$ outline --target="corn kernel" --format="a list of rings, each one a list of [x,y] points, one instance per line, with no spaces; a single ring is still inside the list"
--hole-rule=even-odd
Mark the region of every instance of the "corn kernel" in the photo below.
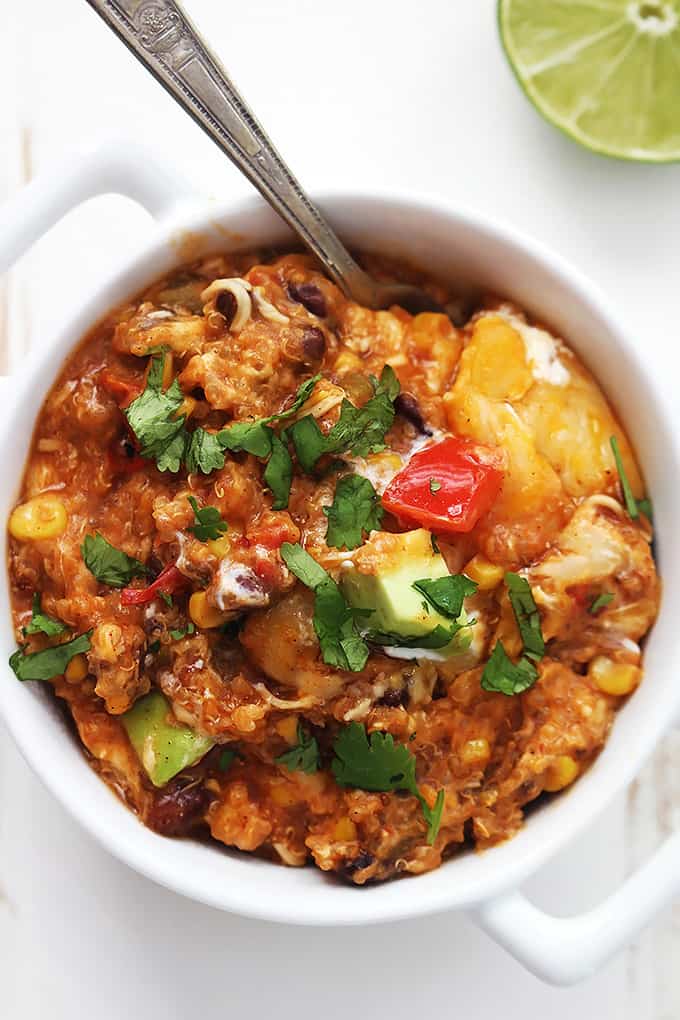
[[[43,494],[36,497],[16,507],[10,516],[9,525],[10,534],[15,538],[21,541],[35,541],[56,538],[63,534],[67,527],[68,517],[64,502],[58,497],[51,494]]]
[[[335,840],[346,842],[357,840],[357,832],[356,825],[348,816],[344,816],[339,819],[334,828],[333,836]]]
[[[291,746],[295,745],[297,742],[298,716],[294,715],[290,715],[280,720],[276,725],[276,730],[287,742]]]
[[[481,591],[487,591],[492,590],[500,584],[504,576],[504,568],[493,563],[480,554],[476,554],[467,564],[463,569],[463,573],[476,583]]]
[[[575,780],[579,773],[579,766],[570,756],[562,755],[557,758],[549,767],[546,774],[544,784],[544,790],[548,792],[557,792],[568,786]]]
[[[82,653],[72,658],[66,667],[65,672],[65,678],[68,683],[77,683],[84,679],[88,673],[88,665],[86,656]]]
[[[221,559],[229,553],[230,549],[230,538],[226,535],[224,535],[218,539],[208,540],[205,544],[212,555],[219,559]]]
[[[270,786],[270,795],[273,802],[281,807],[289,807],[298,802],[298,794],[294,787],[288,783],[277,783]]]
[[[222,612],[216,608],[207,603],[206,593],[203,591],[199,591],[192,594],[189,601],[189,615],[196,626],[202,629],[216,628],[229,620],[231,614]]]
[[[357,355],[350,351],[346,350],[341,352],[337,358],[333,369],[335,373],[342,374],[353,371],[359,371],[362,367],[362,361]]]
[[[642,676],[642,670],[634,664],[615,662],[604,656],[598,656],[591,661],[588,671],[589,676],[600,690],[610,695],[622,697],[632,692],[638,685]]]
[[[487,761],[490,757],[490,746],[488,740],[484,738],[477,738],[466,741],[460,752],[460,759],[466,765],[479,765]]]

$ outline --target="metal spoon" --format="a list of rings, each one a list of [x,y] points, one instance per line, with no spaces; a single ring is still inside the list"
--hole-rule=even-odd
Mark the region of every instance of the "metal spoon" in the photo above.
[[[367,307],[378,309],[397,304],[414,314],[423,311],[444,311],[423,289],[404,284],[380,283],[370,277],[354,260],[285,164],[259,123],[178,3],[173,0],[87,0],[90,5],[176,100],[224,151],[323,264],[330,276],[350,298]]]

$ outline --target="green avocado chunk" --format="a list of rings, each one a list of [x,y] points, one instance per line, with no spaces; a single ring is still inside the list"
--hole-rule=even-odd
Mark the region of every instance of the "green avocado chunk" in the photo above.
[[[213,741],[197,734],[187,726],[174,722],[169,703],[160,691],[153,691],[136,702],[134,706],[121,716],[121,720],[146,772],[154,786],[162,787],[183,769],[196,763],[215,745]]]
[[[409,640],[430,634],[439,626],[449,630],[453,621],[441,614],[430,604],[422,593],[413,587],[414,582],[427,578],[435,580],[450,574],[442,555],[434,551],[430,532],[423,528],[401,534],[374,533],[353,562],[348,564],[341,576],[340,585],[347,600],[353,608],[371,610],[370,614],[360,620],[362,630],[374,631],[403,636]],[[470,628],[461,632],[448,644],[429,657],[440,659],[459,653],[470,644]],[[468,621],[464,610],[458,621],[462,626]]]

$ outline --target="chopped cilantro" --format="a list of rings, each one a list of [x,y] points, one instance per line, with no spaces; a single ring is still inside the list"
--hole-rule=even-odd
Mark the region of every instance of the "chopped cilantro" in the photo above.
[[[193,510],[196,523],[188,528],[189,532],[193,533],[198,540],[202,542],[219,539],[228,529],[228,525],[221,517],[220,512],[216,507],[210,506],[199,508],[195,497],[189,495],[188,500]]]
[[[653,507],[651,499],[646,497],[637,501],[638,509],[647,517],[650,522],[653,521]]]
[[[272,432],[271,441],[271,455],[264,471],[264,481],[271,491],[274,497],[271,509],[278,510],[285,509],[288,505],[293,473],[293,463],[287,445],[276,433]]]
[[[199,471],[205,474],[209,474],[214,470],[218,470],[224,467],[225,459],[222,444],[219,437],[219,433],[212,433],[198,426],[187,439],[185,458],[185,465],[188,473],[195,473]]]
[[[435,555],[441,555],[439,546],[435,535],[431,533],[430,539],[432,550]]]
[[[123,412],[139,444],[141,455],[155,460],[158,470],[177,473],[184,459],[188,436],[185,426],[185,416],[176,416],[184,398],[177,379],[164,391],[162,385],[165,351],[152,356],[145,389]]]
[[[516,695],[532,687],[538,678],[538,672],[534,663],[527,658],[523,657],[515,664],[508,656],[500,639],[495,645],[491,655],[484,668],[481,680],[481,687],[488,691],[498,692],[508,696]]]
[[[445,795],[443,790],[439,790],[434,807],[430,808],[418,788],[416,778],[416,758],[405,745],[396,743],[391,734],[375,731],[368,737],[364,725],[353,722],[341,729],[333,744],[335,757],[332,763],[333,775],[340,786],[378,792],[407,791],[418,799],[428,826],[427,843],[433,845],[440,827]]]
[[[476,583],[464,575],[448,575],[437,579],[424,579],[414,582],[412,587],[421,592],[425,597],[439,613],[454,620],[458,619],[462,612],[464,599],[475,594],[478,587]]]
[[[37,592],[33,594],[32,605],[32,615],[31,620],[27,626],[23,628],[24,635],[30,635],[38,633],[42,633],[49,636],[55,636],[62,633],[68,629],[64,623],[43,613],[41,607],[41,595]]]
[[[186,628],[182,629],[171,629],[169,632],[172,639],[177,641],[195,633],[195,626],[192,622],[188,622]]]
[[[602,609],[609,605],[615,597],[613,593],[607,592],[602,592],[592,600],[588,608],[588,612],[593,615],[595,615]]]
[[[81,546],[81,553],[86,566],[99,582],[116,588],[122,588],[129,584],[133,577],[146,575],[150,572],[140,561],[115,548],[98,531],[94,536],[90,535],[86,536]]]
[[[357,611],[350,608],[337,584],[330,576],[299,544],[283,543],[281,547],[281,555],[288,567],[302,583],[313,590],[315,594],[313,625],[319,641],[323,660],[326,664],[342,669],[358,672],[364,668],[369,654],[369,649],[356,627]]]
[[[312,774],[319,770],[320,764],[320,754],[317,740],[298,722],[297,733],[297,744],[276,758],[276,763],[284,766],[290,771],[300,771],[306,774]]]
[[[271,453],[273,430],[267,427],[263,420],[258,420],[251,422],[236,422],[226,427],[217,434],[218,441],[223,448],[233,452],[245,452],[260,458],[267,458]]]
[[[429,489],[432,494],[434,494],[440,490],[442,486],[441,482],[434,477],[429,478]]]
[[[35,680],[49,680],[55,677],[62,675],[73,657],[90,649],[90,638],[92,630],[75,638],[68,642],[50,647],[37,652],[26,654],[20,649],[14,652],[8,662],[18,679],[22,681]]]
[[[173,598],[171,594],[167,592],[163,591],[158,591],[158,593],[167,606],[171,608],[173,605]]]
[[[351,550],[361,545],[364,539],[364,533],[379,529],[383,514],[378,495],[370,481],[366,478],[358,475],[349,475],[338,479],[332,505],[322,508],[328,519],[326,541],[329,546]]]
[[[613,434],[610,438],[610,442],[619,478],[627,512],[632,519],[638,519],[641,508],[646,515],[651,520],[651,502],[646,499],[638,502],[634,495],[628,478],[626,474],[617,438]]]
[[[461,625],[454,623],[449,627],[438,625],[430,632],[422,635],[408,636],[394,632],[369,631],[363,636],[371,643],[387,646],[406,648],[429,649],[438,649],[447,646],[461,629]]]
[[[340,417],[328,434],[324,436],[314,418],[308,415],[295,423],[289,430],[299,463],[305,472],[310,473],[322,454],[335,454],[348,451],[358,456],[366,456],[370,453],[379,452],[385,448],[384,436],[394,422],[395,412],[393,403],[400,391],[400,385],[394,371],[389,365],[385,365],[379,381],[371,377],[374,394],[363,406],[358,408],[346,399],[342,401]]]
[[[528,581],[515,573],[507,572],[504,576],[511,604],[522,639],[524,655],[535,661],[539,661],[545,655],[545,645],[542,633],[540,617]]]

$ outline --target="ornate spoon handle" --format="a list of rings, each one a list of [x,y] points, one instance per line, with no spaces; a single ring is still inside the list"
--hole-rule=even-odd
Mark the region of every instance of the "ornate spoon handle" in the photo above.
[[[178,3],[173,0],[87,0],[90,5],[167,90],[226,153],[298,235],[322,261],[335,281],[356,300],[371,307],[378,307],[379,299],[374,283],[352,258],[288,168],[251,111]]]

